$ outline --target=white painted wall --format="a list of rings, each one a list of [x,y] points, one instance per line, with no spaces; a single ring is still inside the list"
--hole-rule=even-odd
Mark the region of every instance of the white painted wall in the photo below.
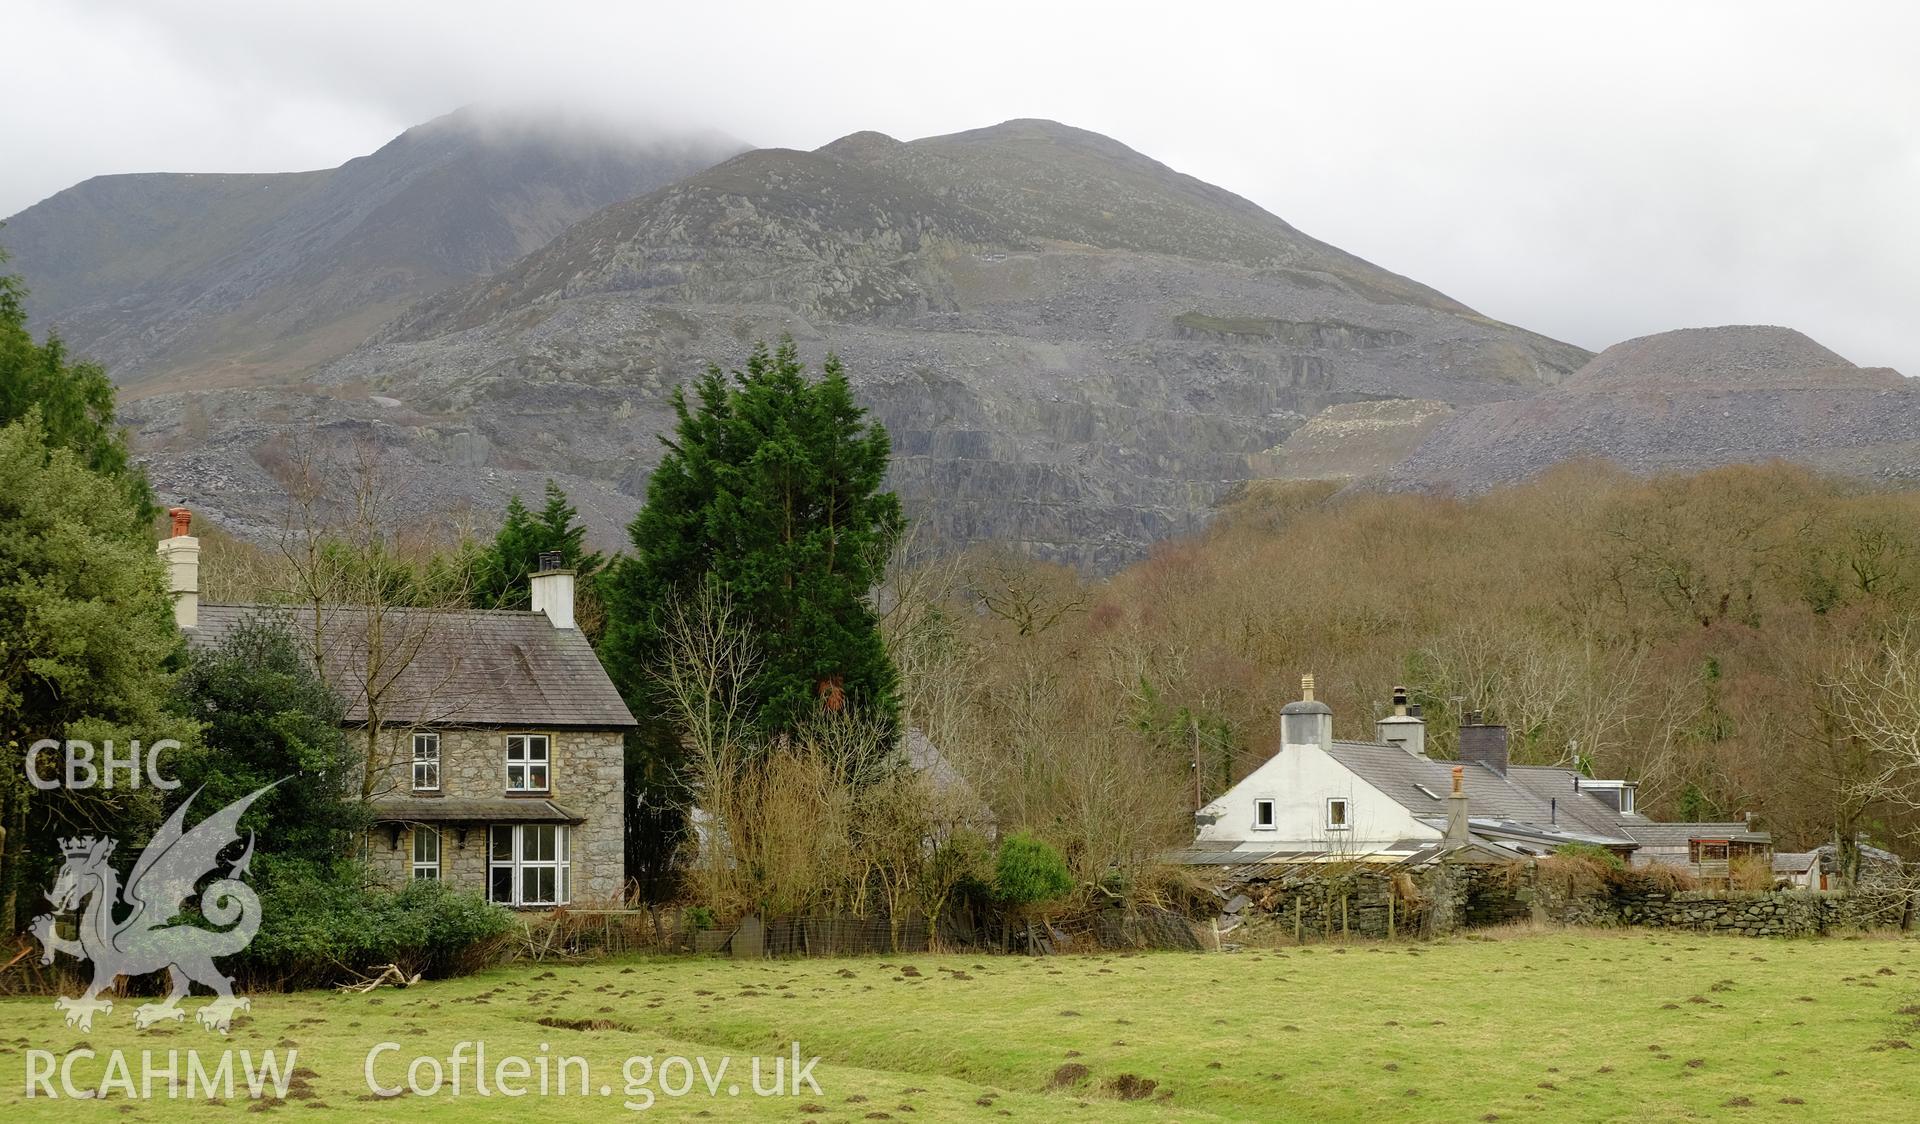
[[[1198,828],[1197,842],[1232,842],[1251,850],[1302,850],[1369,851],[1401,839],[1441,839],[1443,832],[1418,820],[1402,806],[1353,774],[1318,746],[1288,745],[1231,789],[1201,810],[1203,814],[1219,813],[1216,821]],[[1348,800],[1349,831],[1328,831],[1326,823],[1326,801],[1336,797]],[[1275,830],[1255,829],[1255,803],[1263,798],[1276,801]]]

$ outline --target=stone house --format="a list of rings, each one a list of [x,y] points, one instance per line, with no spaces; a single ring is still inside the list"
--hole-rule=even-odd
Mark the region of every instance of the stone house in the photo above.
[[[193,648],[212,648],[251,619],[281,622],[311,652],[323,679],[342,700],[350,742],[360,750],[356,777],[373,814],[363,856],[391,884],[430,878],[485,893],[494,902],[522,909],[617,901],[624,890],[624,735],[636,722],[574,621],[574,574],[547,555],[532,580],[532,611],[201,603],[198,597],[198,543],[188,533],[185,511],[175,508],[174,535],[160,544],[175,598],[176,620]]]

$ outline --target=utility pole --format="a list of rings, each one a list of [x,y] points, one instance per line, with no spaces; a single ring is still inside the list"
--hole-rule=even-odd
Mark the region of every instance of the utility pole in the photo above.
[[[1195,813],[1203,807],[1201,754],[1200,739],[1197,718],[1190,716],[1190,725],[1193,737],[1193,760]]]

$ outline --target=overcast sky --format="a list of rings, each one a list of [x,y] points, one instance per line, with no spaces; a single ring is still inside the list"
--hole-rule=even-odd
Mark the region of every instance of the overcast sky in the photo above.
[[[861,128],[909,139],[1023,117],[1050,117],[1112,136],[1166,163],[1247,196],[1307,232],[1447,292],[1490,315],[1593,348],[1670,327],[1770,322],[1797,327],[1857,362],[1920,371],[1920,8],[1903,3],[1327,3],[873,3],[389,0],[264,3],[259,0],[11,0],[0,20],[10,42],[0,72],[0,216],[94,174],[141,171],[269,171],[334,166],[414,124],[468,103],[563,102],[687,128],[718,128],[755,144],[811,148]]]

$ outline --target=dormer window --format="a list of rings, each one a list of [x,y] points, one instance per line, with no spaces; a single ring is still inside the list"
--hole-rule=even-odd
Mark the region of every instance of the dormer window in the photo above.
[[[1276,829],[1277,825],[1276,800],[1269,798],[1255,799],[1253,826],[1254,830],[1270,831]]]
[[[1620,792],[1620,812],[1624,814],[1632,814],[1635,810],[1635,803],[1636,785],[1623,785]]]
[[[1343,798],[1330,798],[1327,802],[1326,827],[1328,831],[1345,831],[1350,830],[1351,826],[1349,815],[1349,801]]]
[[[415,732],[412,738],[412,786],[415,791],[437,791],[440,787],[440,736],[435,732]]]

